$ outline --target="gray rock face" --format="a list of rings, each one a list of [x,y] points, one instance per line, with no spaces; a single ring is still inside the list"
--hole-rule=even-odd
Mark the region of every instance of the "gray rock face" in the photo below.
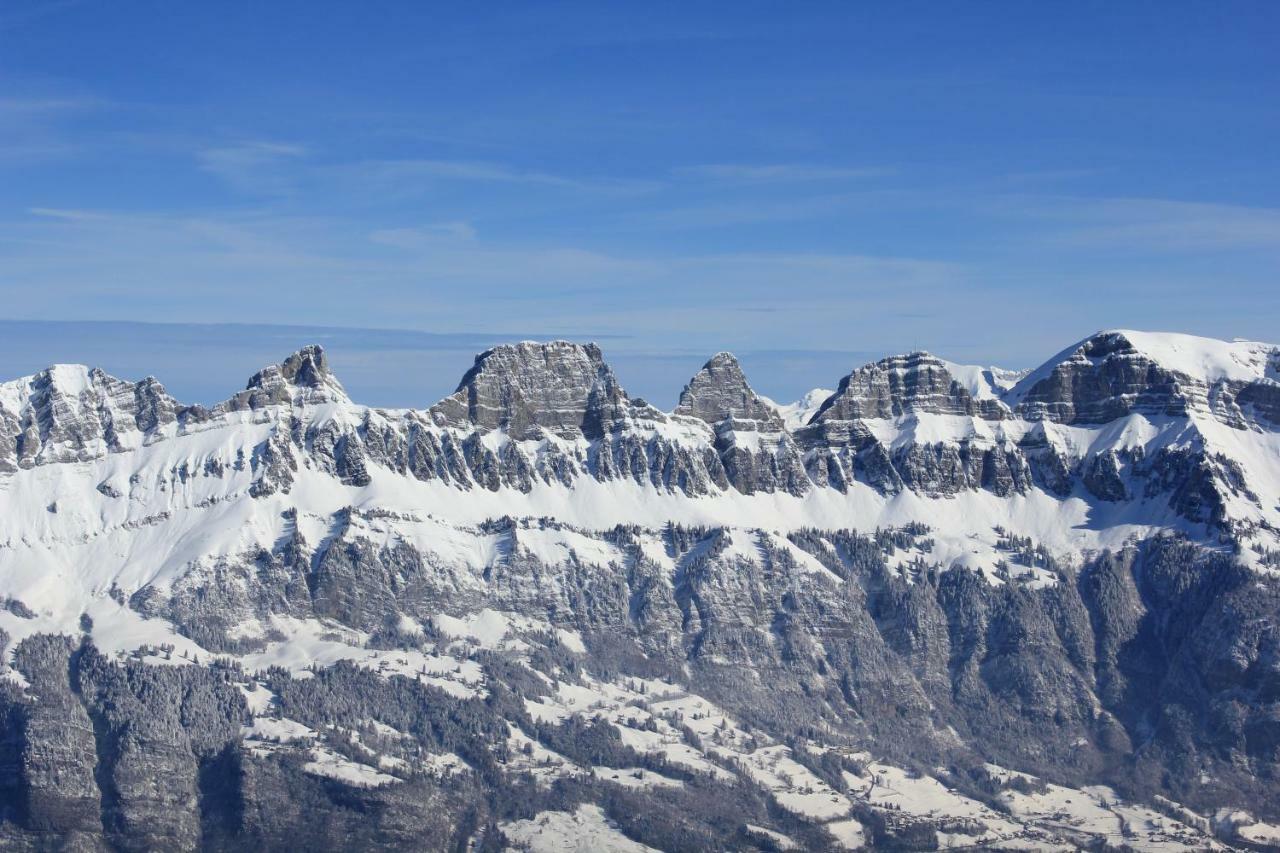
[[[862,421],[817,420],[797,432],[797,441],[808,450],[809,475],[816,482],[846,492],[854,482],[862,482],[885,494],[897,494],[905,488],[933,497],[954,495],[962,491],[984,489],[1000,496],[1026,492],[1034,482],[1031,467],[1021,449],[1007,441],[991,446],[969,441],[906,443],[890,451]]]
[[[1019,393],[1018,415],[1030,419],[1046,419],[1067,424],[1101,424],[1135,413],[1182,418],[1197,412],[1208,413],[1234,428],[1275,427],[1280,399],[1280,384],[1272,374],[1250,381],[1223,379],[1207,381],[1161,364],[1139,350],[1123,332],[1104,332],[1089,339]]]
[[[1119,460],[1115,452],[1106,452],[1093,457],[1087,464],[1083,479],[1084,485],[1093,495],[1102,500],[1110,502],[1119,502],[1128,499],[1128,493],[1121,475]]]
[[[60,365],[44,370],[27,380],[6,384],[18,393],[0,396],[0,472],[46,464],[89,461],[114,452],[121,452],[156,438],[161,430],[177,420],[179,406],[153,377],[135,384],[114,378],[97,369],[89,370],[77,365]],[[6,407],[4,396],[15,402]]]
[[[712,357],[683,389],[674,413],[695,417],[714,425],[729,419],[740,421],[756,421],[762,429],[781,432],[782,422],[776,410],[759,398],[749,385],[737,359],[731,353],[721,352]]]
[[[628,399],[595,344],[579,345],[560,341],[545,344],[525,343],[494,348],[479,355],[454,394],[432,407],[431,414],[438,424],[456,427],[502,428],[517,440],[539,437],[541,429],[566,439],[584,435],[592,439],[601,438],[628,410]]]
[[[18,440],[22,433],[18,414],[7,410],[0,403],[0,474],[13,472],[18,470]]]
[[[863,482],[889,495],[907,488],[935,498],[981,488],[1002,496],[1026,492],[1033,484],[1030,465],[1018,447],[1005,441],[989,446],[965,440],[954,442],[911,442],[887,448],[865,422],[925,415],[961,416],[997,422],[1009,416],[1007,406],[995,399],[977,399],[949,373],[942,361],[924,352],[886,359],[854,371],[841,382],[837,391],[824,402],[807,425],[795,431],[798,444],[809,451],[810,476],[817,482],[846,491],[853,482]]]
[[[134,391],[136,407],[134,413],[135,426],[150,437],[154,437],[159,430],[173,423],[177,420],[180,407],[156,379],[149,377],[136,384]]]
[[[255,497],[262,497],[280,492],[288,493],[291,488],[298,465],[288,433],[277,430],[266,440],[253,449],[251,466],[258,475],[250,489],[250,494]]]
[[[1204,388],[1194,388],[1189,377],[1181,377],[1144,357],[1122,333],[1104,333],[1091,338],[1027,391],[1019,407],[1020,414],[1031,419],[1042,417],[1061,423],[1103,423],[1123,416],[1132,411],[1185,417],[1195,396],[1204,396]]]
[[[993,586],[973,572],[928,566],[893,571],[887,560],[897,548],[927,549],[927,529],[799,532],[785,542],[762,531],[670,527],[661,534],[672,569],[650,561],[632,529],[607,535],[628,557],[607,565],[570,555],[548,563],[521,542],[547,530],[508,519],[485,528],[503,543],[482,578],[452,574],[404,542],[374,543],[348,513],[330,541],[312,550],[305,542],[283,543],[270,570],[223,576],[221,583],[267,597],[254,606],[376,633],[404,618],[490,609],[545,618],[590,639],[588,652],[571,665],[595,674],[663,671],[778,739],[813,730],[926,766],[989,760],[1073,786],[1104,782],[1139,797],[1161,796],[1212,810],[1218,802],[1247,802],[1264,816],[1280,813],[1273,789],[1280,743],[1268,700],[1275,681],[1280,638],[1271,627],[1280,604],[1276,589],[1218,555],[1169,536],[1099,557],[1044,590],[1017,583]],[[573,745],[529,720],[517,689],[533,700],[548,688],[526,670],[492,653],[480,658],[493,679],[485,700],[459,700],[409,679],[345,665],[322,668],[303,680],[277,671],[263,675],[279,713],[319,731],[364,726],[366,743],[377,743],[369,721],[410,734],[414,749],[456,751],[475,771],[447,782],[427,776],[372,790],[319,779],[301,768],[311,753],[281,744],[265,757],[239,739],[247,714],[240,685],[253,680],[232,668],[118,663],[64,638],[40,637],[22,643],[14,660],[30,691],[0,690],[0,761],[16,771],[0,780],[10,807],[0,840],[16,849],[37,849],[47,842],[89,849],[223,849],[240,844],[267,849],[348,844],[353,836],[372,849],[445,849],[459,833],[479,839],[486,815],[468,824],[464,803],[483,810],[530,795],[502,765],[510,725],[519,726],[561,751]],[[651,821],[687,800],[627,801]],[[286,605],[262,579],[274,575],[297,584],[301,597]],[[189,604],[222,610],[234,597],[208,588]],[[576,677],[563,657],[545,661],[562,680]],[[168,612],[186,631],[196,611]],[[822,563],[829,575],[802,565],[800,556]],[[415,825],[438,833],[426,843]],[[582,794],[600,796],[597,782]]]
[[[35,835],[51,839],[80,839],[100,833],[101,794],[94,773],[97,757],[93,723],[74,694],[68,675],[68,659],[73,647],[70,638],[43,636],[23,644],[14,659],[40,697],[39,703],[14,702],[9,707],[6,736],[11,756],[17,759],[9,768],[9,802],[15,805],[17,822]]]
[[[724,476],[732,487],[745,494],[782,491],[795,495],[803,495],[810,487],[802,456],[786,429],[778,412],[751,389],[736,359],[731,354],[722,352],[711,358],[684,388],[673,414],[696,418],[712,425],[715,432],[714,446],[724,469]]]
[[[891,357],[855,370],[842,380],[835,394],[825,401],[811,422],[895,418],[914,412],[974,416],[989,420],[999,420],[1007,416],[1007,408],[997,400],[975,399],[968,390],[953,378],[939,359],[925,352],[916,352],[908,355]]]
[[[245,390],[219,405],[214,412],[261,408],[281,404],[303,405],[348,401],[341,384],[330,371],[325,353],[319,345],[310,345],[289,356],[282,364],[268,366],[250,378]]]
[[[482,353],[456,393],[427,412],[371,410],[349,402],[317,346],[257,373],[246,390],[210,411],[177,405],[153,379],[131,384],[90,370],[55,368],[0,391],[0,500],[42,476],[33,466],[67,464],[68,496],[48,507],[52,547],[100,548],[56,528],[80,513],[112,519],[111,548],[144,527],[199,559],[149,574],[170,557],[137,550],[128,591],[99,582],[76,607],[118,603],[130,624],[164,625],[200,647],[199,663],[164,650],[107,655],[87,615],[76,637],[32,635],[32,621],[64,618],[54,607],[0,587],[0,615],[25,638],[0,661],[0,848],[21,850],[500,849],[499,825],[594,802],[634,840],[662,849],[755,849],[744,823],[773,828],[816,850],[831,842],[815,821],[795,819],[737,763],[761,750],[783,750],[843,796],[862,752],[928,771],[977,802],[1005,791],[981,771],[988,761],[1074,787],[1106,784],[1139,803],[1166,797],[1206,815],[1242,806],[1279,821],[1280,586],[1235,559],[1268,528],[1270,485],[1231,451],[1273,428],[1275,365],[1256,380],[1199,383],[1146,357],[1122,335],[1100,335],[1018,391],[1016,408],[971,391],[926,353],[888,359],[854,371],[807,425],[793,431],[750,387],[733,356],[718,354],[691,380],[670,416],[626,396],[595,346],[523,344]],[[545,487],[559,500],[584,479],[635,484],[703,518],[750,503],[732,494],[776,493],[779,508],[859,506],[819,490],[862,490],[866,502],[937,507],[964,491],[983,490],[980,506],[1050,507],[1064,496],[1087,507],[1086,525],[1114,516],[1187,530],[1061,561],[1020,531],[982,527],[982,542],[998,538],[991,578],[969,569],[920,522],[892,528],[770,530],[671,523],[594,529],[558,517],[452,522],[400,495],[460,494],[502,509]],[[926,846],[973,827],[859,803],[851,813],[879,847]],[[592,702],[548,712],[558,686],[622,685],[633,679],[649,686],[607,714]],[[681,786],[613,785],[584,771],[545,785],[551,762],[539,749],[608,773],[665,775]],[[238,552],[224,530],[201,530],[199,514],[224,500],[264,534]],[[1121,430],[1089,424],[1134,413],[1178,419],[1169,433],[1112,441]],[[691,750],[720,769],[702,772],[632,748],[652,735],[676,756]],[[692,699],[712,701],[751,732],[707,726]],[[322,650],[306,673],[269,666],[305,648]],[[510,627],[501,638],[455,626],[497,615]],[[298,650],[278,647],[296,625],[308,626]],[[1236,427],[1217,445],[1204,416]],[[157,492],[145,519],[121,512]],[[456,776],[438,770],[443,755],[464,766]]]
[[[1280,381],[1264,379],[1250,383],[1239,389],[1235,397],[1235,402],[1241,410],[1242,418],[1272,426],[1280,426]],[[1274,357],[1273,363],[1280,363],[1280,353]],[[1280,376],[1280,371],[1273,367],[1271,372]]]
[[[270,438],[245,453],[255,474],[254,496],[287,493],[299,468],[318,468],[350,486],[368,486],[376,468],[468,489],[531,491],[539,485],[570,485],[579,477],[626,481],[694,497],[730,489],[746,494],[783,492],[802,497],[816,487],[847,491],[864,484],[887,496],[907,490],[936,499],[979,489],[1004,497],[1039,488],[1060,498],[1077,492],[1110,502],[1162,488],[1175,510],[1222,523],[1231,496],[1253,496],[1246,472],[1237,477],[1226,467],[1126,463],[1111,470],[1102,454],[1067,447],[1038,424],[1092,424],[1138,412],[1166,417],[1206,413],[1238,429],[1272,431],[1280,406],[1280,373],[1272,367],[1255,381],[1224,380],[1208,384],[1155,363],[1120,332],[1098,334],[1009,393],[1017,412],[998,399],[974,396],[938,359],[925,353],[889,358],[851,372],[806,425],[790,431],[773,408],[754,393],[733,356],[719,353],[690,381],[671,417],[624,393],[597,347],[560,342],[501,346],[480,355],[455,393],[426,412],[383,413],[358,408],[348,400],[319,346],[310,346],[253,376],[244,391],[211,410],[177,405],[152,378],[133,384],[82,368],[54,367],[0,398],[0,474],[38,465],[90,460],[196,430],[216,428],[229,413],[247,409],[279,421]],[[968,418],[997,430],[1010,423],[1017,438],[925,440],[912,436],[913,419],[932,416]],[[348,407],[357,417],[302,423],[299,410],[326,404]],[[882,441],[885,420],[899,436]],[[125,494],[108,482],[101,494]]]
[[[1038,423],[1025,433],[1018,443],[1018,448],[1033,475],[1034,482],[1047,492],[1060,497],[1065,497],[1071,493],[1074,481],[1072,462],[1051,438],[1043,423]]]

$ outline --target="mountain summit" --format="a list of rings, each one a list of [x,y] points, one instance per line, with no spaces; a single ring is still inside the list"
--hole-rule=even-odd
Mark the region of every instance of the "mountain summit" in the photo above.
[[[627,398],[596,344],[576,344],[560,341],[545,343],[526,342],[498,347],[480,354],[453,394],[430,409],[437,422],[453,426],[467,425],[489,429],[501,428],[517,439],[534,437],[543,429],[566,438],[580,433],[598,439],[605,426],[623,415]]]
[[[561,847],[580,834],[602,849],[1083,848],[1116,843],[1153,851],[1260,847],[1280,834],[1275,688],[1280,670],[1280,347],[1110,330],[1085,338],[1027,374],[959,365],[919,351],[852,368],[836,388],[780,408],[755,393],[734,356],[718,352],[689,381],[671,413],[627,396],[598,346],[560,341],[499,346],[480,354],[453,394],[427,409],[385,410],[352,402],[316,345],[256,372],[244,390],[210,409],[175,402],[155,378],[135,382],[64,364],[0,385],[0,718],[0,848],[115,849]]]
[[[683,389],[674,413],[700,418],[709,423],[717,423],[726,419],[755,421],[781,429],[781,422],[777,412],[756,394],[749,385],[737,359],[729,352],[720,352],[711,358]]]
[[[341,384],[330,371],[326,354],[320,346],[312,344],[302,348],[288,357],[278,365],[270,365],[251,377],[244,391],[227,401],[226,408],[233,410],[245,407],[256,409],[277,403],[310,404],[350,401]]]

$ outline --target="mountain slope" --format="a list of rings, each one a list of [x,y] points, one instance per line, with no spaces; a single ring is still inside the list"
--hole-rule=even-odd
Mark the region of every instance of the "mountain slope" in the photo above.
[[[425,410],[379,410],[352,403],[316,346],[256,374],[243,391],[210,408],[177,403],[154,378],[133,383],[65,364],[0,386],[0,626],[6,646],[2,762],[12,768],[0,840],[37,849],[49,839],[112,847],[331,846],[347,836],[366,846],[411,849],[551,838],[569,831],[662,849],[833,845],[1010,844],[1071,847],[1099,837],[1159,849],[1261,838],[1280,816],[1276,572],[1280,564],[1280,352],[1276,347],[1134,332],[1099,332],[1022,378],[912,353],[855,369],[800,422],[755,393],[732,355],[714,355],[667,414],[627,394],[595,345],[523,343],[482,352],[453,395]],[[163,794],[145,783],[161,772],[179,781]]]

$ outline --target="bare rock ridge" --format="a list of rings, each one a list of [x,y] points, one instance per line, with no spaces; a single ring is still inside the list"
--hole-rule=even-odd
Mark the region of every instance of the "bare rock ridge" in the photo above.
[[[256,409],[275,404],[313,404],[348,401],[345,390],[329,368],[326,354],[319,345],[308,345],[291,355],[278,365],[270,365],[251,377],[245,389],[220,405],[220,409],[233,411],[245,408]]]
[[[684,388],[673,414],[697,419],[710,425],[714,431],[713,444],[723,471],[723,479],[734,489],[744,494],[783,492],[798,496],[805,494],[810,487],[801,452],[786,428],[780,413],[752,390],[736,358],[731,353],[721,352],[712,357]],[[709,476],[718,481],[721,473],[713,466]]]
[[[215,427],[230,413],[336,404],[349,415],[310,423],[300,437],[279,431],[253,450],[254,494],[263,496],[291,488],[295,470],[312,463],[350,485],[368,484],[371,464],[422,480],[440,480],[463,489],[531,491],[540,484],[569,485],[583,475],[602,482],[621,480],[693,497],[731,489],[746,495],[781,492],[800,497],[816,488],[848,493],[864,486],[885,497],[908,491],[934,499],[980,490],[1002,497],[1039,490],[1063,499],[1078,493],[1107,504],[1158,497],[1187,521],[1220,527],[1264,525],[1267,501],[1218,429],[1274,432],[1280,412],[1275,346],[1136,332],[1101,332],[1065,351],[1006,391],[951,375],[954,366],[923,351],[889,358],[852,370],[804,425],[789,430],[776,409],[752,390],[736,358],[718,353],[688,382],[670,416],[626,394],[597,345],[558,342],[503,345],[480,354],[453,394],[426,410],[387,415],[351,403],[319,346],[309,346],[252,376],[245,390],[210,410],[177,404],[153,378],[132,384],[83,367],[62,365],[0,387],[0,471],[99,458],[174,436]],[[1086,446],[1056,425],[1099,426],[1135,415],[1169,420],[1142,444],[1100,433]],[[1254,507],[1231,519],[1229,507]]]
[[[0,471],[49,463],[82,461],[109,452],[118,452],[133,446],[175,421],[179,407],[157,380],[149,377],[136,384],[112,377],[102,371],[77,365],[56,365],[25,379],[4,384],[0,404]]]
[[[952,377],[941,360],[925,352],[917,352],[902,356],[894,356],[855,370],[842,380],[835,394],[826,401],[813,418],[813,422],[875,418],[882,419],[899,417],[915,412],[933,414],[975,416],[990,420],[999,420],[1008,415],[1008,408],[996,400],[975,400],[967,389]]]
[[[68,364],[0,384],[0,850],[476,850],[587,848],[605,850],[1276,849],[1280,820],[1280,347],[1115,330],[1089,337],[1021,378],[913,352],[852,369],[834,390],[782,408],[755,393],[734,356],[719,352],[691,377],[670,413],[628,396],[596,345],[560,342],[501,345],[480,354],[453,394],[427,409],[379,409],[351,401],[317,345],[257,372],[242,391],[211,407],[178,404],[154,378],[134,383]]]
[[[1251,424],[1280,425],[1277,415],[1280,385],[1265,367],[1276,351],[1260,344],[1252,347],[1212,342],[1207,353],[1198,353],[1190,343],[1160,340],[1160,336],[1118,331],[1098,333],[1020,382],[1011,394],[1021,416],[1031,419],[1047,419],[1066,424],[1094,424],[1110,422],[1131,413],[1180,417],[1205,412],[1232,426],[1244,429]],[[1141,348],[1147,342],[1155,343],[1154,352]]]
[[[782,428],[781,418],[773,407],[763,401],[750,387],[738,361],[730,352],[720,352],[711,358],[683,389],[674,413],[698,418],[712,424],[716,424],[726,420],[753,421],[764,427],[777,430]]]
[[[49,463],[84,461],[109,453],[123,452],[162,437],[168,426],[192,427],[224,413],[287,404],[351,403],[340,383],[330,371],[323,348],[311,344],[288,357],[283,363],[266,367],[251,378],[244,390],[209,410],[202,406],[184,406],[171,397],[160,382],[151,376],[135,383],[113,377],[97,368],[89,369],[79,365],[55,365],[34,375],[0,385],[0,472]]]
[[[480,354],[453,394],[432,407],[431,414],[438,424],[456,427],[467,425],[488,429],[502,429],[517,440],[537,437],[543,428],[566,439],[581,434],[598,439],[614,423],[626,415],[629,400],[595,344],[581,345],[560,341],[545,344],[528,342],[495,348]]]

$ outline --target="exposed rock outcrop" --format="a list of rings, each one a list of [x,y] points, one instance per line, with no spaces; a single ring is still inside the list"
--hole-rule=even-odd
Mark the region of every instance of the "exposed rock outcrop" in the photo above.
[[[594,830],[659,849],[737,849],[867,843],[881,846],[1090,847],[1115,841],[1168,850],[1239,842],[1256,818],[1280,822],[1278,504],[1273,468],[1276,353],[1265,346],[1110,332],[1091,337],[1005,392],[973,371],[918,352],[855,369],[802,426],[792,428],[723,352],[691,378],[671,414],[628,396],[595,345],[519,343],[483,352],[453,395],[426,411],[370,409],[350,401],[317,346],[256,373],[244,391],[210,409],[177,404],[154,379],[133,383],[63,365],[0,387],[0,848],[20,850],[502,849],[506,831],[601,815]],[[1042,784],[1068,785],[1099,817],[1090,825],[1060,818],[1066,797]],[[930,805],[912,812],[909,791],[927,791]]]
[[[561,341],[543,344],[529,342],[493,348],[479,355],[453,394],[430,409],[437,424],[460,428],[502,429],[515,440],[541,437],[543,429],[566,440],[581,436],[598,440],[626,415],[630,402],[595,344],[580,345]]]

